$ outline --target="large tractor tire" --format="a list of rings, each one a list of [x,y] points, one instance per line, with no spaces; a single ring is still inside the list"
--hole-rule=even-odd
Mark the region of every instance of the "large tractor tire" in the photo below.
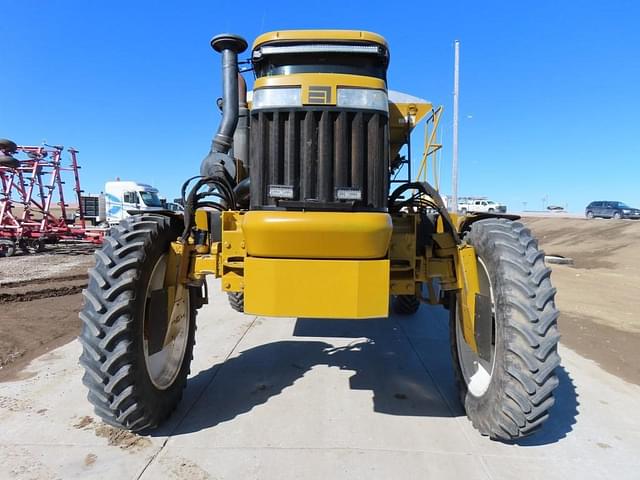
[[[8,139],[2,139],[4,138],[0,139],[0,150],[5,152],[5,153],[10,155],[11,154],[16,152],[17,150],[17,144],[14,142]]]
[[[402,315],[411,315],[416,313],[420,306],[420,302],[418,298],[414,295],[398,295],[393,297],[392,302],[392,308],[394,313]]]
[[[196,309],[199,305],[198,291],[187,287],[170,285],[165,278],[170,243],[180,235],[182,228],[181,222],[167,217],[151,215],[140,215],[125,219],[105,237],[103,247],[95,253],[96,265],[89,272],[89,284],[84,293],[85,300],[80,315],[83,324],[80,340],[84,350],[79,361],[85,370],[83,382],[89,389],[88,399],[94,405],[96,414],[109,424],[133,431],[156,427],[171,414],[179,402],[188,377],[194,342]],[[175,298],[173,304],[169,304],[169,298]]]
[[[488,219],[475,222],[464,239],[476,250],[481,299],[476,297],[476,330],[485,332],[483,346],[476,354],[464,340],[456,296],[452,296],[450,304],[452,352],[461,401],[473,425],[483,434],[497,440],[510,441],[532,434],[547,418],[554,402],[553,392],[559,383],[554,371],[561,361],[556,350],[560,335],[557,328],[558,311],[554,303],[555,291],[550,280],[550,269],[545,266],[543,253],[528,229],[519,223],[504,219]],[[478,310],[479,302],[485,306]]]
[[[15,254],[16,248],[15,244],[12,240],[8,239],[0,239],[0,257],[10,257],[14,255]]]
[[[228,300],[230,305],[232,309],[243,314],[244,310],[244,292],[228,292]]]
[[[20,167],[20,163],[17,159],[10,155],[1,155],[0,153],[0,167],[5,167],[14,169]]]

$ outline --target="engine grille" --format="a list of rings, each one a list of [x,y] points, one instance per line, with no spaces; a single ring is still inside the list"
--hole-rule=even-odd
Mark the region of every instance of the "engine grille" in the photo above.
[[[364,210],[386,210],[389,176],[389,156],[388,119],[385,113],[323,109],[299,110],[256,111],[251,113],[251,148],[250,153],[251,209],[271,208],[337,210],[343,209]],[[275,199],[269,197],[269,185],[293,186],[293,199]],[[336,188],[357,188],[361,190],[361,201],[339,200],[336,196]]]

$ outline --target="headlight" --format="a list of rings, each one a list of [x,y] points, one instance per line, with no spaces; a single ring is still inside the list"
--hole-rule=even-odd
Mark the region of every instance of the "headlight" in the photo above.
[[[631,212],[631,210],[627,209],[623,209],[622,212],[626,214],[632,213]]]
[[[340,107],[349,108],[370,109],[388,112],[388,100],[386,92],[380,90],[353,88],[339,88],[337,91],[337,106]]]
[[[264,88],[253,91],[252,109],[274,108],[283,107],[299,107],[302,105],[301,100],[301,88]]]

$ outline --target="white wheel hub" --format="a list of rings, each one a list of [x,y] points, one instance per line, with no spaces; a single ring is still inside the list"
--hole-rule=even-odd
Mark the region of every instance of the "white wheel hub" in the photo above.
[[[460,307],[460,303],[456,301],[455,323],[456,345],[461,371],[468,390],[473,396],[480,397],[485,393],[490,385],[495,364],[495,334],[493,340],[491,356],[489,361],[480,358],[478,354],[471,349],[464,339],[461,322]],[[486,265],[479,256],[477,259],[477,266],[480,294],[488,296],[491,300],[491,319],[485,319],[493,322],[493,329],[495,329],[495,300],[491,280]]]
[[[163,390],[168,388],[174,383],[182,366],[187,345],[191,312],[188,289],[181,285],[166,287],[169,292],[174,296],[167,319],[168,323],[162,349],[150,355],[149,350],[149,341],[146,334],[143,342],[145,362],[150,379],[156,388]],[[153,269],[146,292],[145,305],[153,292],[165,288],[165,278],[167,269],[167,254],[161,256]],[[146,325],[148,313],[145,306],[143,319]],[[150,322],[152,326],[158,322]],[[146,333],[146,328],[142,329]]]

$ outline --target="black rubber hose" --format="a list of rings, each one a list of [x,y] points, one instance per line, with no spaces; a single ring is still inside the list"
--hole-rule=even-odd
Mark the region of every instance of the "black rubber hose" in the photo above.
[[[248,208],[250,199],[250,177],[247,177],[237,184],[234,188],[234,192],[238,205],[244,208]]]
[[[426,182],[410,182],[402,185],[393,191],[389,198],[389,205],[392,212],[396,212],[400,210],[395,205],[396,200],[407,190],[417,190],[432,198],[435,202],[434,207],[442,217],[444,226],[449,230],[456,244],[460,244],[460,239],[456,227],[453,223],[449,214],[444,205],[444,202],[438,192],[430,185]]]

